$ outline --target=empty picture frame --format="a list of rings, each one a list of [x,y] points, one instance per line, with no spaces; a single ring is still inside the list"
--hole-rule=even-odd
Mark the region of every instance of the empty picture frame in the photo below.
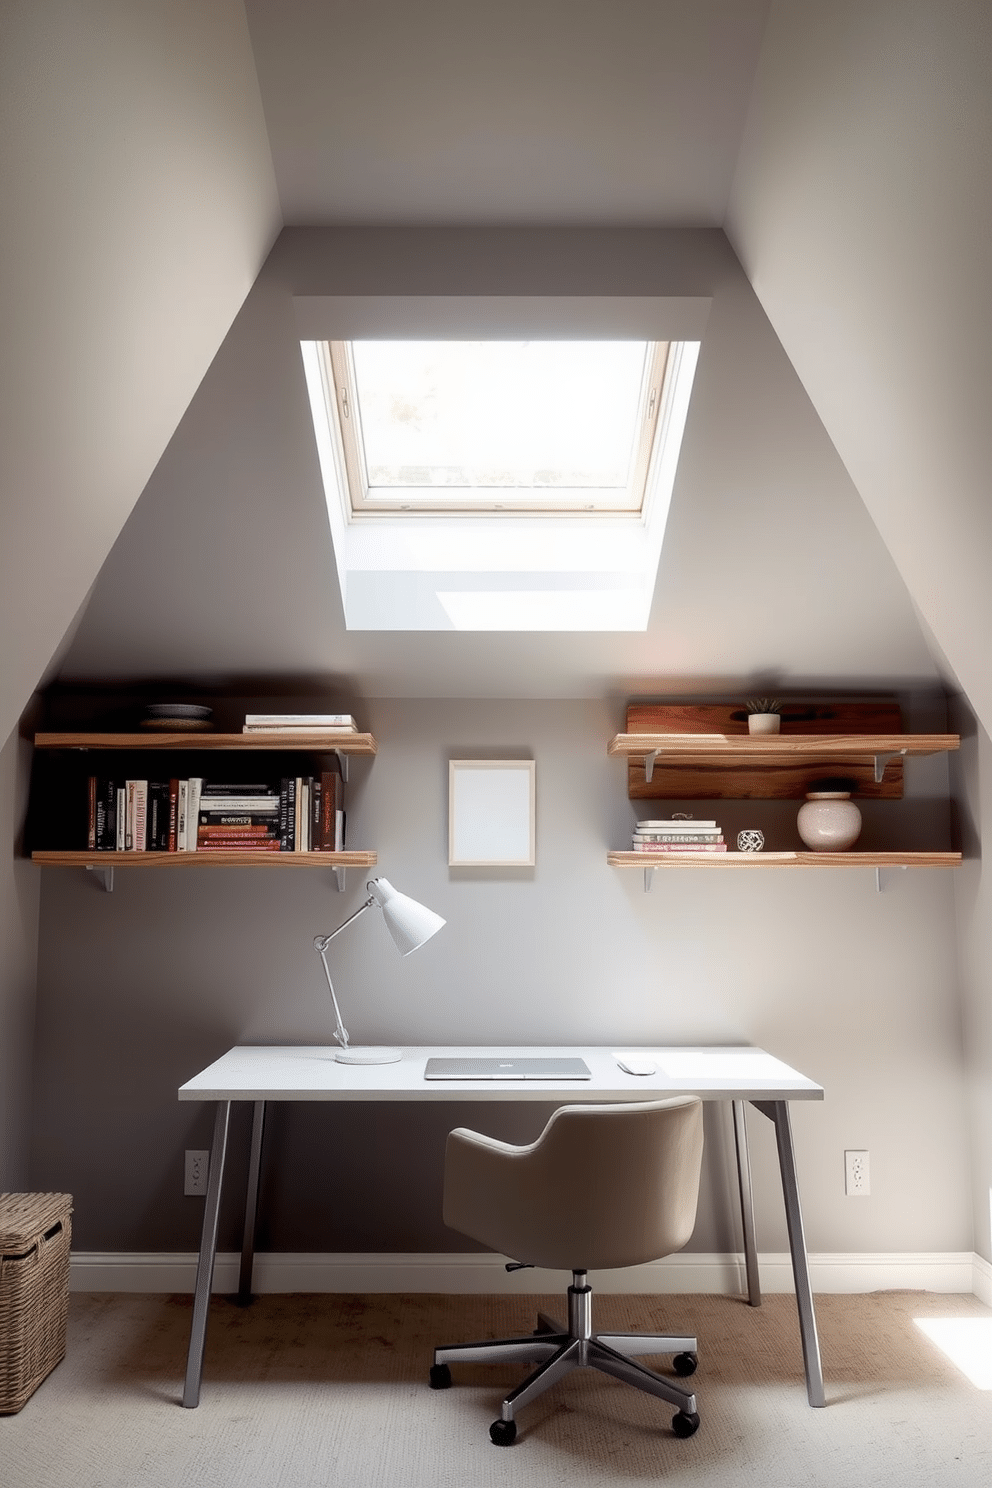
[[[450,760],[449,768],[449,866],[533,866],[535,862],[535,760]]]

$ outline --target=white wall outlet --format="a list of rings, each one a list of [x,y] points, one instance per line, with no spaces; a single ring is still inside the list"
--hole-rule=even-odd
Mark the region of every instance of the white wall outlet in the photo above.
[[[870,1189],[869,1151],[865,1150],[845,1150],[845,1192],[847,1196],[870,1196]]]
[[[209,1164],[209,1152],[205,1150],[196,1150],[186,1149],[185,1154],[185,1165],[184,1196],[191,1196],[205,1195],[207,1191],[207,1183]]]

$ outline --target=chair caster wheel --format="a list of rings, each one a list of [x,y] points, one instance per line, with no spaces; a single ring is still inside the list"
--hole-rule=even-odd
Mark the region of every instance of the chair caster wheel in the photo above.
[[[672,1428],[675,1435],[680,1438],[687,1438],[693,1435],[698,1430],[700,1423],[700,1416],[696,1413],[689,1413],[680,1411],[672,1418]]]
[[[688,1377],[695,1373],[698,1366],[698,1360],[696,1354],[689,1352],[683,1352],[674,1357],[673,1364],[676,1374],[683,1377]]]
[[[498,1418],[490,1427],[489,1432],[491,1440],[495,1445],[508,1446],[514,1442],[517,1432],[516,1424],[513,1420],[508,1421]]]
[[[444,1363],[431,1365],[429,1376],[429,1384],[432,1389],[446,1389],[450,1387],[452,1382],[449,1366]]]

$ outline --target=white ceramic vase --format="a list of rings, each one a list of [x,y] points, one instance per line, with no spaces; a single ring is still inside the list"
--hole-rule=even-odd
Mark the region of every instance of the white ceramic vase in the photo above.
[[[807,793],[805,802],[798,812],[797,825],[800,837],[811,851],[836,852],[847,850],[856,842],[861,831],[862,819],[860,809],[850,798],[850,793],[841,791],[816,791]]]
[[[780,732],[781,716],[776,713],[753,713],[748,716],[748,728],[749,734],[770,734]]]

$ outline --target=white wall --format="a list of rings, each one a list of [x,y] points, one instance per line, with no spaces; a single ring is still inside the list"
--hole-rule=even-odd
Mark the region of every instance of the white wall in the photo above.
[[[987,187],[992,140],[992,9],[973,0],[931,6],[924,0],[836,0],[829,4],[773,3],[733,195],[728,231],[749,278],[946,661],[948,680],[957,679],[978,726],[968,757],[966,802],[975,846],[992,818],[983,781],[989,753],[977,743],[992,729],[992,692],[986,642],[992,621],[988,566],[992,535],[988,482],[992,451],[987,391],[992,381],[992,202]],[[983,1256],[990,1259],[989,1208],[992,1161],[988,1139],[988,1088],[992,1039],[986,1015],[988,980],[983,950],[989,914],[977,861],[962,878],[960,918],[966,967],[965,1010],[975,1103],[973,1128],[975,1224]]]

